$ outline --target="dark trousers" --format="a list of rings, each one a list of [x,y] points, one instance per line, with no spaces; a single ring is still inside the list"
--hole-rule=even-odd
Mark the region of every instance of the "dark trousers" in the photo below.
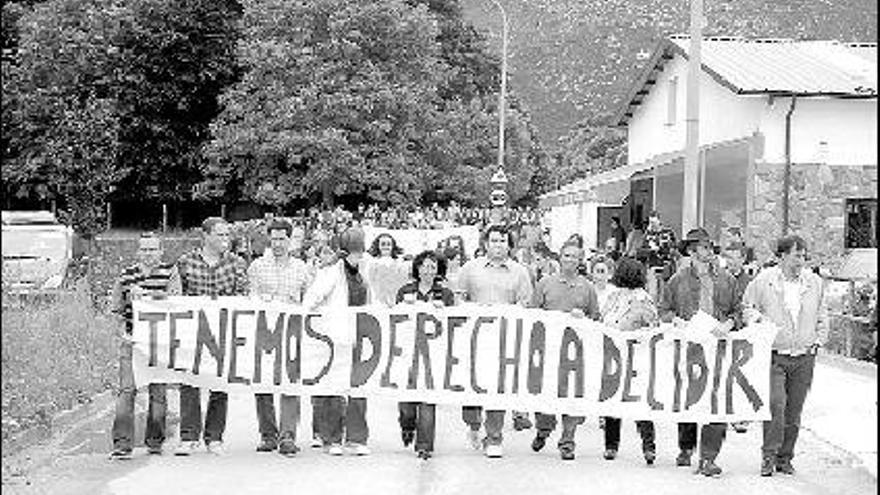
[[[790,356],[774,353],[771,358],[771,373],[770,400],[771,420],[763,422],[763,441],[762,452],[764,456],[774,456],[778,461],[787,462],[794,458],[794,449],[799,431],[801,415],[806,396],[811,386],[815,364],[815,355]]]
[[[709,423],[702,426],[700,433],[700,448],[699,450],[700,458],[714,461],[719,453],[724,440],[726,436],[727,427],[727,423]],[[697,445],[697,423],[678,423],[678,441],[680,450],[688,450],[693,451]]]
[[[575,445],[574,438],[576,431],[578,425],[584,422],[585,418],[582,416],[573,416],[562,414],[562,433],[558,445],[559,448],[574,448]],[[536,427],[538,436],[548,437],[552,431],[556,428],[557,422],[557,416],[538,412],[536,415]]]
[[[608,417],[604,417],[604,441],[606,450],[619,450],[621,426],[622,422],[620,418]],[[653,422],[649,421],[640,420],[636,422],[636,428],[642,440],[642,448],[643,452],[656,451],[655,436],[655,430]]]
[[[462,417],[464,422],[469,426],[471,430],[477,431],[483,425],[486,432],[486,444],[491,445],[501,445],[503,440],[502,429],[503,430],[505,410],[487,410],[486,413],[485,423],[483,423],[482,414],[482,407],[478,406],[462,406]]]
[[[284,438],[296,439],[296,431],[300,416],[301,405],[299,396],[281,394],[280,403],[280,417],[278,423],[276,422],[274,394],[255,394],[259,432],[263,440],[273,440]]]
[[[112,439],[114,448],[132,449],[134,444],[134,412],[137,389],[133,376],[132,361],[132,342],[123,340],[119,349],[119,389],[116,402],[116,411],[112,427]],[[165,441],[165,423],[167,407],[166,384],[149,384],[147,388],[149,396],[145,436],[145,445],[150,446],[159,446]]]
[[[182,441],[198,441],[202,433],[201,404],[200,389],[187,385],[180,385],[180,407],[181,411],[180,428],[180,437]],[[223,440],[223,434],[225,430],[227,414],[228,396],[225,392],[211,391],[209,397],[204,423],[204,439],[206,443]]]
[[[313,396],[313,403],[319,424],[318,433],[324,445],[342,444],[344,438],[347,443],[367,444],[369,433],[366,418],[367,403],[365,398],[357,398],[338,396]]]
[[[422,402],[401,402],[398,404],[400,428],[404,431],[415,431],[415,449],[418,451],[424,450],[430,452],[434,451],[435,429],[435,405]]]

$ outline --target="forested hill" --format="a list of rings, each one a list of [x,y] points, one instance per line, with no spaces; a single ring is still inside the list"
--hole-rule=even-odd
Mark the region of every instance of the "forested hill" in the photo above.
[[[557,141],[578,122],[601,112],[614,110],[647,59],[656,42],[663,36],[688,31],[688,0],[499,0],[510,17],[509,64],[512,84],[531,113],[531,118],[544,146],[549,150],[555,150]],[[708,25],[703,34],[763,38],[832,39],[843,41],[877,41],[877,0],[704,0]],[[491,0],[461,0],[466,18],[486,33],[489,45],[500,53],[501,16]]]

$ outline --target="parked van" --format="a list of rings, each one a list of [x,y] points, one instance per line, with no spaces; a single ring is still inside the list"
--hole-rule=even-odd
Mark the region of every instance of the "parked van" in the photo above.
[[[14,292],[28,292],[60,289],[65,280],[73,254],[74,233],[70,227],[60,224],[50,211],[2,211],[2,256],[3,282],[7,289]]]

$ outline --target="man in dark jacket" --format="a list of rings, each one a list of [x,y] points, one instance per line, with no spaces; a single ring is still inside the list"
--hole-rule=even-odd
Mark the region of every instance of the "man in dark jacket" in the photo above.
[[[663,289],[659,310],[660,317],[665,321],[681,321],[691,319],[699,310],[707,313],[722,323],[720,331],[725,332],[733,329],[741,318],[741,300],[737,295],[733,278],[718,266],[709,234],[702,227],[689,231],[682,243],[682,250],[687,257]],[[719,476],[722,470],[714,462],[721,449],[727,426],[724,422],[704,424],[701,430],[699,473],[708,476]],[[678,423],[678,439],[680,452],[676,460],[678,466],[689,466],[697,441],[697,425],[693,423]]]

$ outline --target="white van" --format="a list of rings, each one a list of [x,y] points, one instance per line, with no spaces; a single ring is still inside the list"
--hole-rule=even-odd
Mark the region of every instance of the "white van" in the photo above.
[[[2,266],[3,282],[7,289],[13,292],[27,292],[59,289],[64,281],[73,255],[73,229],[60,223],[50,211],[2,211]]]

